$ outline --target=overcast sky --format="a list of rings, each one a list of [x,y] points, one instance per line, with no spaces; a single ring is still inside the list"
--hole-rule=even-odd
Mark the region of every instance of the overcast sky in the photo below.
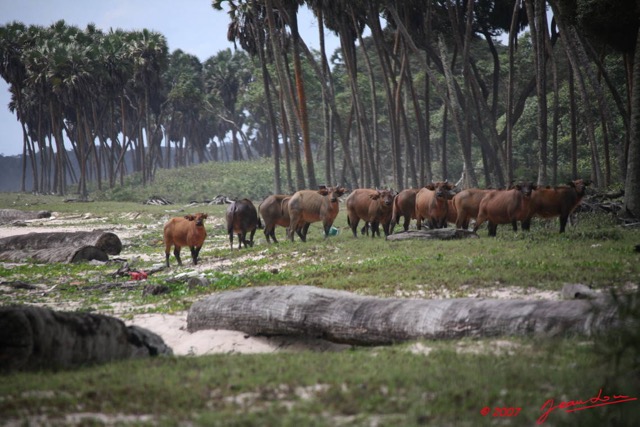
[[[233,48],[233,44],[226,40],[228,17],[226,13],[214,10],[211,6],[212,0],[20,0],[0,0],[0,26],[15,21],[20,21],[27,25],[35,24],[47,26],[63,18],[69,24],[84,28],[91,22],[106,32],[110,29],[138,30],[145,28],[161,33],[166,37],[170,52],[178,48],[195,55],[202,61],[224,49]],[[15,116],[8,111],[10,96],[7,83],[0,77],[0,155],[14,155],[22,153],[22,134],[21,127]],[[301,9],[298,17],[301,34],[306,43],[317,49],[318,31],[317,23],[312,13],[306,9]],[[327,47],[327,52],[332,53],[338,46],[338,39],[329,32],[325,31]]]

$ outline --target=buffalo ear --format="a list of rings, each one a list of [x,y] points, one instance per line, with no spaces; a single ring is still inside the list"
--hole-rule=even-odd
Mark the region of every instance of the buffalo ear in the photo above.
[[[434,191],[435,189],[435,185],[432,183],[425,185],[425,188],[430,189],[428,190]]]
[[[202,219],[206,219],[208,218],[208,214],[204,213],[201,215]]]
[[[369,195],[370,199],[374,200],[378,200],[380,197],[380,192],[375,193],[377,194],[373,194]]]
[[[190,214],[188,214],[183,217],[189,221],[193,221],[195,219],[194,215]]]
[[[319,190],[325,190],[327,189],[326,185],[319,185]]]
[[[322,188],[317,191],[320,195],[325,196],[327,196],[329,193],[326,187],[324,188]]]

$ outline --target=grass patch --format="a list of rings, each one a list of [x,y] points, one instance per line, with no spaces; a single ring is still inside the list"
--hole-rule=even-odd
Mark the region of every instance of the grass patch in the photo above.
[[[492,353],[494,341],[463,340],[462,344],[484,348],[478,353],[466,352],[457,342],[423,342],[432,349],[428,356],[410,353],[408,345],[373,349],[359,349],[338,353],[300,353],[272,355],[249,355],[164,358],[121,362],[71,371],[6,375],[0,385],[0,412],[8,419],[21,419],[37,415],[51,421],[64,419],[65,415],[81,412],[105,414],[109,416],[151,414],[154,424],[249,425],[349,425],[493,425],[501,419],[480,415],[482,407],[522,407],[517,417],[501,420],[514,425],[532,425],[541,414],[540,408],[547,399],[566,400],[592,397],[599,391],[606,368],[596,363],[591,343],[571,339],[558,341],[515,340],[509,355]],[[551,425],[599,425],[614,407],[594,409],[572,414],[557,411],[548,417]],[[634,420],[633,403],[618,405],[616,415],[625,425]],[[607,392],[630,393],[630,389],[618,388]],[[576,372],[590,372],[576,382]]]

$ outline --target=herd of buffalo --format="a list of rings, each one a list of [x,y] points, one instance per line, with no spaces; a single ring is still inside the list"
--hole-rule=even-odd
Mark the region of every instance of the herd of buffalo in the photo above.
[[[473,188],[455,192],[454,185],[445,181],[435,182],[418,189],[406,189],[397,193],[393,190],[355,189],[346,197],[347,222],[356,238],[360,220],[364,221],[363,231],[371,231],[372,236],[380,235],[379,228],[388,236],[402,217],[404,230],[408,230],[411,219],[415,219],[418,229],[425,225],[433,229],[446,227],[449,222],[459,228],[467,229],[474,218],[473,232],[487,221],[489,236],[495,236],[498,224],[511,224],[517,232],[517,221],[521,222],[522,229],[528,230],[533,217],[560,218],[560,233],[564,232],[569,216],[582,200],[588,182],[579,178],[565,185],[554,187],[539,187],[529,182],[518,183],[505,190],[481,189]],[[232,249],[234,235],[238,236],[239,248],[253,245],[253,238],[257,228],[263,228],[267,241],[277,242],[275,231],[276,226],[286,227],[288,238],[293,242],[295,233],[305,242],[310,223],[322,222],[325,238],[329,234],[339,210],[339,198],[347,191],[342,187],[322,187],[317,190],[301,190],[292,195],[271,195],[264,199],[257,209],[251,200],[245,198],[231,203],[226,212],[227,231]],[[169,266],[170,249],[173,245],[176,261],[181,265],[180,251],[183,246],[190,248],[193,263],[197,265],[198,255],[207,235],[204,224],[207,214],[199,213],[172,218],[164,227],[164,237],[166,265]]]

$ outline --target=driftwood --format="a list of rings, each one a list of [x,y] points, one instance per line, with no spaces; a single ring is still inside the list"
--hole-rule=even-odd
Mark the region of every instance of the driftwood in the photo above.
[[[7,237],[0,239],[0,260],[9,261],[20,261],[29,260],[46,263],[55,262],[63,262],[68,263],[93,260],[108,261],[108,255],[118,255],[122,249],[122,244],[117,235],[113,233],[97,230],[90,232],[60,232],[32,233]]]
[[[472,231],[454,228],[444,228],[442,229],[431,229],[413,230],[403,231],[387,236],[387,240],[402,240],[425,239],[429,240],[433,239],[438,240],[465,239],[463,238],[478,238],[478,235]]]
[[[25,211],[14,209],[0,209],[0,224],[5,224],[10,223],[14,221],[22,221],[45,218],[49,218],[51,215],[51,211]]]
[[[161,355],[171,355],[172,351],[159,336],[143,328],[135,326],[127,326],[119,319],[99,314],[72,312],[59,312],[46,308],[31,306],[0,306],[0,370],[31,370],[69,368],[89,364],[102,363],[120,359]]]
[[[274,286],[242,289],[215,294],[193,304],[189,311],[187,321],[188,330],[192,332],[204,329],[232,329],[255,335],[294,335],[321,338],[334,342],[363,345],[378,345],[420,339],[434,339],[472,337],[523,336],[590,335],[616,326],[619,321],[618,312],[609,299],[559,301],[543,300],[508,300],[463,298],[459,299],[419,300],[382,298],[362,296],[343,291],[324,289],[306,286]]]

